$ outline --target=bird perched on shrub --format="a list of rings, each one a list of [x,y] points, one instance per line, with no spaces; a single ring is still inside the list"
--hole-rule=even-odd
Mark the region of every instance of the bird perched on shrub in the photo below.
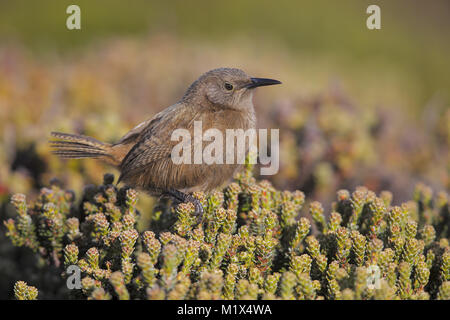
[[[178,142],[172,140],[172,133],[177,129],[185,129],[193,136],[194,122],[201,121],[202,130],[217,129],[224,133],[228,129],[241,129],[246,130],[255,128],[256,118],[252,98],[253,89],[257,87],[278,84],[282,82],[271,79],[250,77],[243,70],[232,68],[218,68],[201,75],[187,90],[181,100],[160,112],[150,119],[141,123],[126,134],[116,143],[105,143],[87,136],[55,132],[50,133],[56,140],[51,141],[51,146],[56,149],[52,152],[63,158],[96,158],[116,166],[121,172],[119,180],[134,188],[142,189],[155,196],[166,195],[182,202],[193,202],[196,208],[196,213],[201,216],[203,209],[199,202],[190,193],[194,191],[209,191],[220,186],[235,174],[241,168],[242,164],[175,163],[172,158],[172,150]]]

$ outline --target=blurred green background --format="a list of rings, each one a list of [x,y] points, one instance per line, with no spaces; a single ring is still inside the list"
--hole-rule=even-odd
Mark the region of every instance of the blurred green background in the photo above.
[[[287,51],[300,58],[322,60],[328,75],[345,74],[355,92],[374,89],[377,74],[402,78],[404,87],[396,89],[407,92],[409,108],[422,109],[432,98],[447,99],[450,86],[450,43],[448,35],[450,28],[450,3],[446,1],[377,1],[355,0],[333,1],[296,1],[280,0],[242,1],[238,0],[218,1],[152,1],[136,0],[129,2],[112,0],[106,3],[101,1],[17,1],[0,1],[0,34],[3,44],[7,41],[18,42],[39,51],[66,51],[81,50],[87,45],[113,37],[122,36],[139,36],[163,32],[173,34],[190,41],[207,41],[214,45],[237,37],[246,42],[255,42],[267,45],[274,53]],[[82,31],[70,31],[65,28],[65,9],[72,3],[78,4],[82,11]],[[382,30],[371,31],[365,27],[366,9],[371,3],[381,6]]]
[[[422,1],[369,1],[363,0],[319,1],[237,1],[115,1],[49,1],[0,0],[0,220],[13,216],[14,212],[8,202],[12,193],[23,192],[31,199],[55,176],[66,186],[80,192],[86,183],[101,183],[103,172],[118,172],[93,161],[61,161],[50,155],[47,141],[51,130],[88,134],[105,141],[114,141],[133,127],[179,99],[189,84],[205,71],[219,67],[240,67],[251,75],[280,79],[284,85],[258,91],[255,98],[259,126],[263,128],[280,128],[280,173],[268,178],[277,188],[304,191],[309,200],[319,200],[329,205],[339,188],[352,189],[361,183],[378,192],[386,188],[394,193],[394,204],[410,199],[415,183],[424,181],[437,191],[450,189],[450,2],[446,0]],[[0,237],[0,298],[10,297],[14,280],[21,279],[33,283],[40,271],[31,268],[33,256],[6,243],[3,225]],[[381,6],[381,30],[368,30],[366,9],[371,3]],[[68,30],[66,9],[72,3],[81,7],[81,30]],[[142,195],[139,206],[150,215],[154,199]]]

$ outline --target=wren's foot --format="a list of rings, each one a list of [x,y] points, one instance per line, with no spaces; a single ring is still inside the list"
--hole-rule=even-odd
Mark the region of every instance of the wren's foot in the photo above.
[[[180,202],[190,202],[194,204],[195,210],[195,214],[197,217],[198,222],[200,222],[203,216],[203,207],[199,200],[195,198],[190,194],[187,194],[177,190],[173,189],[166,191],[167,195],[175,199]]]

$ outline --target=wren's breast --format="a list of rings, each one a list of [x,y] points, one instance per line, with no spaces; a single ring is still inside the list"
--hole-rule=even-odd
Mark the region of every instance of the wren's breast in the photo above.
[[[204,138],[202,143],[203,157],[203,163],[199,166],[193,166],[198,178],[194,186],[185,189],[186,192],[199,191],[209,191],[219,187],[234,177],[234,175],[242,169],[251,144],[256,144],[256,125],[254,112],[247,112],[226,110],[223,112],[217,112],[212,119],[206,119],[206,126],[203,122],[203,128]]]

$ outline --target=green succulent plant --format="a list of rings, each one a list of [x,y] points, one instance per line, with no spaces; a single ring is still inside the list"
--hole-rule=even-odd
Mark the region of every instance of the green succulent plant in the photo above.
[[[340,189],[328,215],[318,201],[310,202],[308,212],[302,210],[305,200],[304,193],[275,190],[268,181],[257,181],[251,176],[252,166],[247,166],[245,171],[223,190],[207,195],[198,192],[193,195],[203,203],[205,213],[201,223],[196,222],[192,203],[164,204],[159,215],[153,215],[147,230],[138,229],[141,214],[137,208],[138,192],[128,188],[117,189],[113,184],[111,175],[105,175],[104,184],[86,189],[78,204],[72,192],[54,186],[43,188],[36,201],[27,204],[25,195],[17,194],[10,198],[18,217],[4,221],[8,236],[14,245],[30,248],[48,266],[56,267],[63,280],[71,276],[65,271],[73,264],[81,270],[81,288],[72,290],[66,297],[80,299],[361,299],[449,299],[450,250],[448,238],[448,225],[449,204],[447,195],[440,194],[439,201],[435,200],[423,186],[418,186],[414,196],[416,205],[391,206],[388,193],[383,191],[379,196],[363,187],[358,187],[354,193]],[[13,289],[16,299],[37,299],[38,290],[19,280]]]

